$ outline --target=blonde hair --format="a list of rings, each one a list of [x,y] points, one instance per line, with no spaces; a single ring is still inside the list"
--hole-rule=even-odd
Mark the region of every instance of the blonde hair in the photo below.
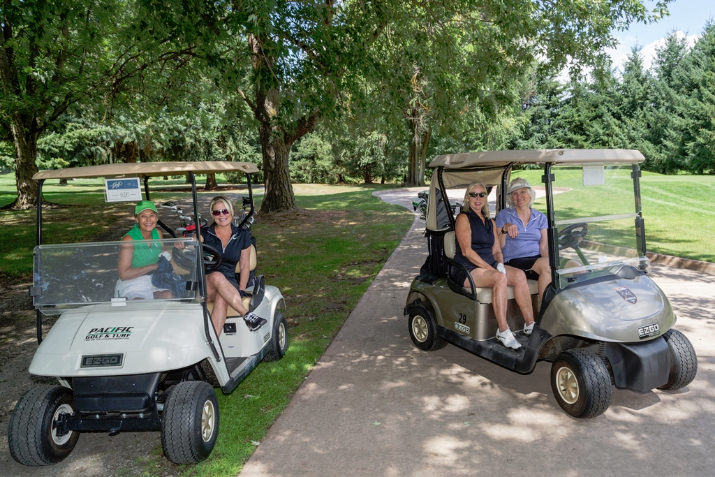
[[[209,210],[212,215],[214,205],[218,203],[222,203],[229,212],[232,217],[234,216],[234,210],[232,205],[230,201],[226,197],[222,196],[217,196],[212,199],[210,203]]]
[[[471,208],[469,205],[469,193],[472,192],[472,188],[476,186],[481,186],[485,193],[488,195],[487,187],[482,183],[476,182],[469,185],[466,189],[464,199],[464,203],[467,209]],[[487,197],[485,197],[484,203],[482,207],[482,213],[485,218],[490,218],[489,206]]]

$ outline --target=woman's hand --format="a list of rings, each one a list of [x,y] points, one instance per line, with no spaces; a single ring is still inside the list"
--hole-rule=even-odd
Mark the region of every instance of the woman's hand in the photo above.
[[[519,232],[518,227],[514,224],[509,223],[505,223],[502,228],[501,231],[502,234],[507,235],[512,238],[516,238],[517,237]]]

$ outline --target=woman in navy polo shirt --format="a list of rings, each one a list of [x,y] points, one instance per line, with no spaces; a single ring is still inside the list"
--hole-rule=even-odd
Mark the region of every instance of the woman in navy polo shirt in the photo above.
[[[212,225],[201,230],[202,241],[221,253],[221,263],[218,268],[206,276],[207,288],[207,300],[215,302],[212,313],[212,319],[217,335],[221,334],[226,319],[228,304],[241,314],[250,330],[255,331],[264,324],[266,320],[247,310],[243,305],[241,295],[248,283],[250,272],[250,253],[251,239],[250,232],[246,229],[240,229],[233,224],[233,207],[228,199],[222,196],[217,196],[210,202],[210,210],[214,220]],[[240,275],[238,282],[235,277],[236,264],[239,264]]]
[[[512,207],[501,210],[496,218],[496,224],[500,234],[500,238],[505,264],[523,270],[527,278],[538,280],[538,297],[542,300],[544,291],[551,281],[547,239],[547,220],[544,214],[535,210],[531,207],[535,198],[535,193],[529,183],[523,177],[512,180],[507,190],[507,203]]]
[[[492,305],[498,326],[496,340],[510,349],[520,349],[521,345],[510,329],[506,318],[507,306],[507,285],[513,286],[515,299],[525,321],[524,332],[528,336],[533,332],[534,321],[530,295],[525,277],[521,271],[504,265],[495,225],[489,214],[488,193],[483,183],[472,183],[466,190],[464,202],[465,208],[458,216],[455,223],[456,249],[454,260],[462,265],[462,267],[450,267],[452,280],[466,287],[470,285],[467,274],[471,275],[476,287],[492,287]]]

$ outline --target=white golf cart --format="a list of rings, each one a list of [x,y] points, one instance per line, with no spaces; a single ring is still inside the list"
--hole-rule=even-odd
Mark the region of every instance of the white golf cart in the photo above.
[[[697,359],[689,340],[671,326],[677,321],[666,296],[649,277],[640,193],[640,152],[631,150],[537,150],[463,153],[436,157],[429,166],[435,168],[430,189],[426,224],[429,258],[412,284],[405,308],[410,336],[416,347],[431,351],[449,342],[515,372],[530,373],[539,359],[552,362],[551,385],[555,398],[564,411],[575,417],[594,417],[604,412],[610,404],[613,386],[645,393],[654,388],[673,390],[686,386],[696,377]],[[531,336],[515,333],[522,347],[516,351],[506,348],[494,339],[497,327],[491,303],[491,289],[468,286],[449,280],[449,268],[462,266],[453,259],[455,251],[455,218],[448,211],[448,189],[458,189],[461,196],[468,185],[479,181],[485,185],[497,212],[506,206],[505,190],[517,165],[529,165],[543,170],[550,264],[552,279],[539,309],[536,280],[529,280],[536,325]],[[509,286],[507,319],[512,330],[521,330],[524,323]]]
[[[37,337],[39,345],[29,369],[31,374],[58,378],[59,385],[34,387],[19,400],[11,416],[8,434],[12,458],[25,465],[45,465],[60,461],[71,452],[82,432],[161,431],[164,454],[176,464],[194,463],[207,458],[214,446],[219,430],[219,411],[213,385],[218,385],[224,393],[231,393],[261,360],[281,359],[288,346],[286,321],[281,311],[285,306],[281,292],[258,277],[244,302],[247,308],[268,321],[259,329],[251,332],[235,310],[230,310],[222,333],[218,338],[211,321],[211,303],[206,302],[206,273],[220,262],[218,252],[197,241],[194,234],[184,238],[160,219],[165,234],[160,244],[150,240],[132,242],[162,247],[171,257],[171,298],[134,300],[120,295],[117,267],[120,247],[127,242],[116,241],[97,243],[45,244],[43,240],[43,211],[41,201],[37,208],[37,245],[34,251],[34,275],[31,293],[37,312]],[[46,179],[107,178],[106,196],[128,193],[134,183],[133,195],[142,194],[140,180],[144,186],[143,199],[150,200],[149,180],[167,176],[185,176],[191,185],[193,224],[200,224],[195,174],[240,172],[247,175],[249,211],[238,226],[245,227],[252,221],[253,209],[251,174],[258,171],[254,164],[216,161],[120,164],[42,171],[33,176],[39,183],[39,198]],[[59,315],[46,337],[42,336],[43,315]]]

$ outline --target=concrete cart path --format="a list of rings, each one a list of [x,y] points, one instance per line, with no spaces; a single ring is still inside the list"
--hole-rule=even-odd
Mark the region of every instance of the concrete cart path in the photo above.
[[[643,475],[711,475],[715,464],[712,435],[715,424],[715,276],[655,266],[654,278],[667,293],[679,317],[677,327],[691,339],[699,358],[699,372],[693,384],[675,394],[656,391],[644,394],[614,389],[613,402],[604,415],[590,420],[575,420],[561,411],[552,395],[549,383],[550,363],[540,362],[531,375],[518,375],[450,345],[435,352],[421,352],[411,344],[403,311],[409,285],[426,256],[422,222],[417,220],[344,324],[339,333],[243,469],[241,476],[344,476],[525,475]],[[377,192],[384,200],[409,206],[415,190]]]

